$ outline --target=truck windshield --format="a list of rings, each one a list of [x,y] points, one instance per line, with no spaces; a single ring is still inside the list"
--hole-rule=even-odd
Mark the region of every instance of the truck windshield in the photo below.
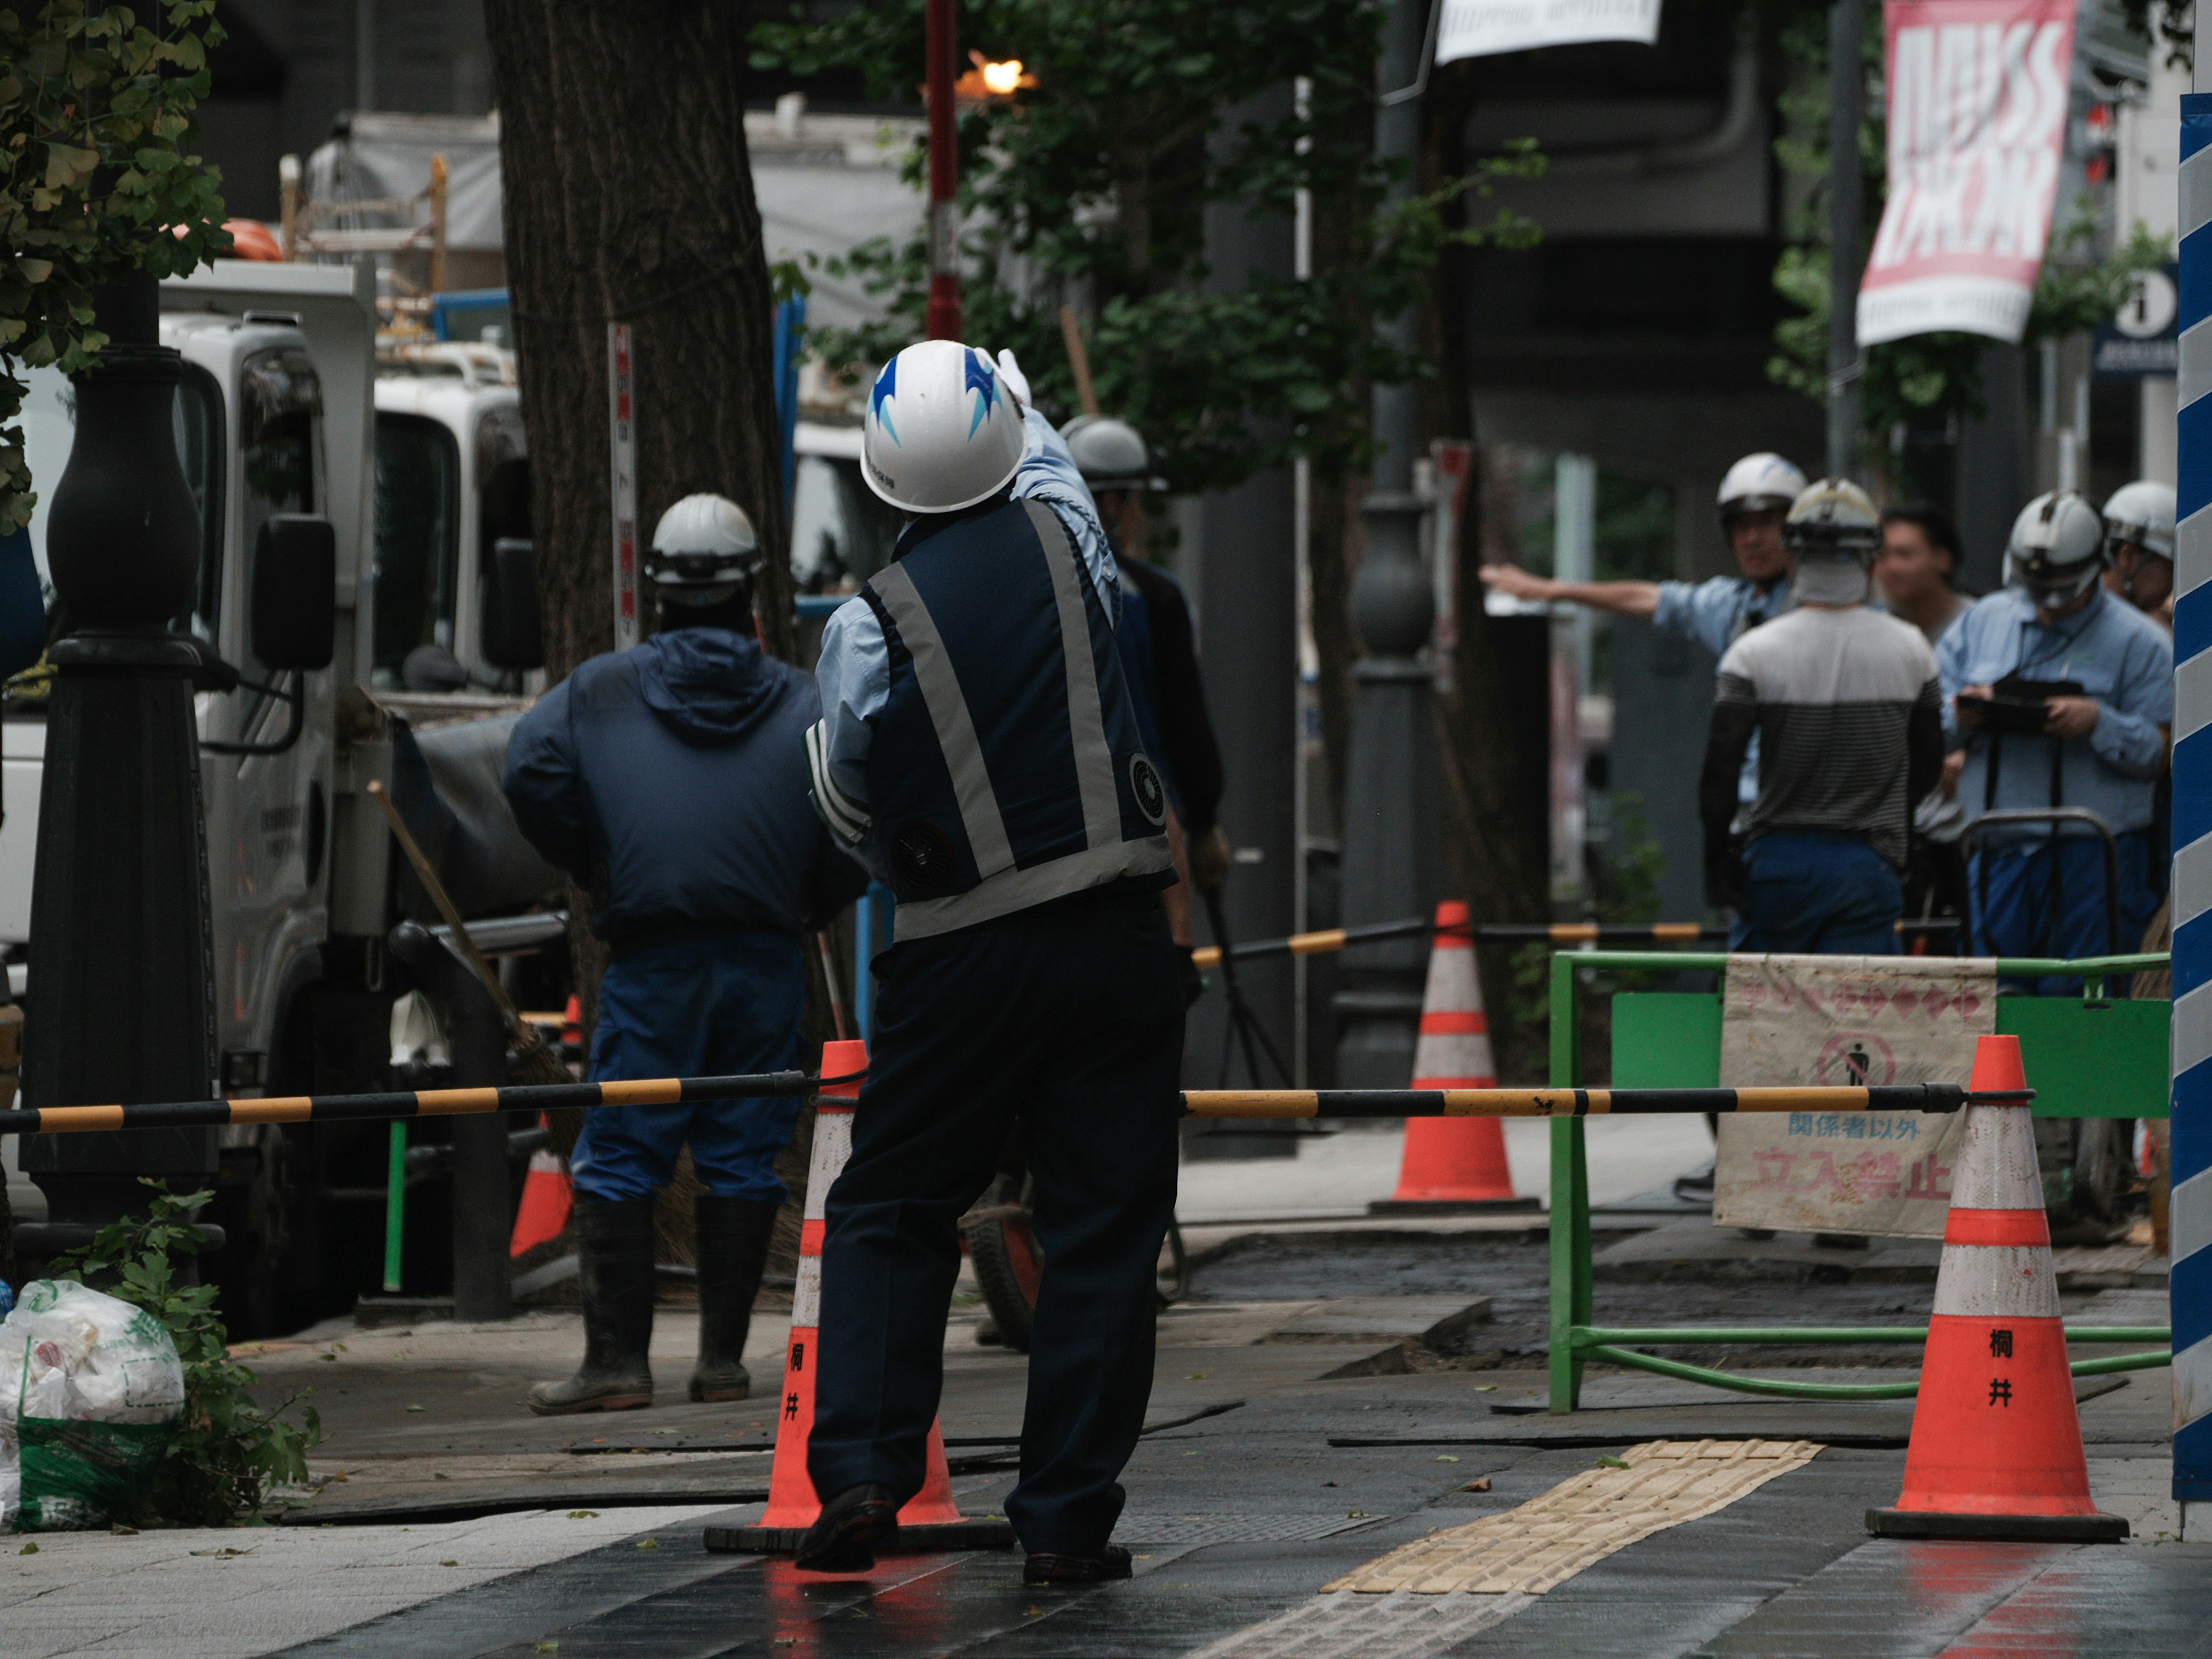
[[[417,416],[380,412],[375,427],[375,550],[373,582],[374,602],[373,685],[393,689],[401,685],[408,653],[427,645],[453,650],[459,556],[459,453],[453,436],[441,422]]]
[[[866,489],[856,459],[801,454],[795,463],[791,562],[795,589],[806,594],[850,592],[886,565],[900,530],[900,515]]]

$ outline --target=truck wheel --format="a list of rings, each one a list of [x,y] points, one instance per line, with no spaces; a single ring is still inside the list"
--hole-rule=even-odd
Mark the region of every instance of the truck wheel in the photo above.
[[[1044,1261],[1030,1228],[1027,1210],[1028,1182],[1021,1175],[1005,1175],[995,1179],[978,1206],[987,1215],[962,1227],[962,1233],[980,1289],[1006,1346],[1026,1352],[1031,1343],[1036,1300]]]

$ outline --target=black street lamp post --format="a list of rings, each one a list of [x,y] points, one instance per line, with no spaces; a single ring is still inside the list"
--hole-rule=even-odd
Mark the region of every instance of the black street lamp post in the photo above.
[[[216,1093],[212,943],[194,689],[210,681],[211,653],[171,626],[191,605],[200,555],[200,516],[179,458],[173,426],[182,359],[159,343],[157,283],[143,273],[100,294],[96,314],[110,340],[96,368],[76,376],[76,432],[67,469],[53,489],[46,536],[50,576],[72,631],[50,653],[58,672],[49,702],[32,910],[23,1086],[27,1103],[39,1106],[212,1097]],[[34,1255],[82,1241],[87,1227],[144,1206],[139,1176],[163,1176],[186,1191],[211,1184],[219,1160],[216,1130],[185,1128],[23,1139],[21,1164],[48,1197],[51,1224],[21,1243]]]

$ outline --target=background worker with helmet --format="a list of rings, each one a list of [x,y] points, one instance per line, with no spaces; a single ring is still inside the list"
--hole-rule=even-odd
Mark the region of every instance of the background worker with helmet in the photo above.
[[[2095,812],[2118,840],[2121,946],[2138,939],[2156,903],[2148,867],[2155,781],[2166,764],[2173,702],[2172,639],[2156,622],[2109,593],[2100,580],[2107,559],[2104,521],[2078,493],[2060,490],[2037,497],[2018,515],[2006,550],[2007,587],[1980,599],[1939,646],[1949,742],[1966,754],[1959,785],[1970,823],[1991,809],[2079,807]],[[1970,867],[1973,953],[2016,957],[2087,957],[2108,948],[2101,843],[2085,824],[2052,830],[1997,827],[1977,842]]]
[[[818,672],[823,717],[806,740],[817,809],[897,894],[896,945],[876,959],[878,1022],[869,1077],[856,1102],[850,1161],[827,1197],[811,1476],[825,1507],[795,1557],[805,1571],[855,1571],[895,1534],[896,1510],[921,1486],[927,1433],[938,1407],[945,1316],[959,1264],[956,1224],[991,1179],[1009,1127],[1018,1112],[1045,1264],[1033,1324],[1020,1480],[1005,1501],[1036,1583],[1128,1577],[1129,1555],[1109,1543],[1124,1499],[1116,1479],[1137,1442],[1153,1376],[1155,1265],[1175,1200],[1183,1011],[1160,892],[1173,883],[1164,785],[1142,741],[1115,641],[1119,583],[1089,495],[1058,434],[1032,410],[1013,362],[941,339],[908,347],[883,368],[867,398],[861,465],[873,492],[910,516],[890,563],[828,623]]]
[[[659,631],[640,646],[586,661],[523,715],[508,744],[504,788],[525,836],[593,897],[592,930],[611,945],[593,1029],[590,1076],[596,1080],[760,1073],[797,1065],[805,998],[803,934],[864,891],[866,875],[823,830],[808,801],[804,733],[820,714],[813,682],[758,647],[752,613],[754,580],[763,558],[746,514],[725,497],[698,493],[678,501],[661,518],[643,568],[659,602]],[[540,1415],[646,1406],[653,1390],[647,1356],[653,1307],[653,1206],[686,1143],[704,1191],[695,1200],[701,1352],[689,1389],[693,1401],[743,1400],[750,1384],[742,1354],[774,1218],[786,1194],[772,1168],[794,1127],[796,1101],[763,1100],[591,1110],[571,1158],[586,1340],[584,1364],[572,1378],[533,1388],[527,1403]]]
[[[1217,817],[1224,781],[1218,742],[1207,712],[1188,600],[1179,581],[1149,562],[1145,496],[1163,485],[1152,474],[1149,448],[1133,426],[1110,416],[1085,415],[1061,428],[1072,458],[1090,489],[1121,583],[1121,619],[1115,636],[1147,751],[1158,761],[1182,834],[1186,872],[1201,891],[1219,892],[1227,877],[1231,853]],[[1188,964],[1190,945],[1188,896],[1170,894],[1170,923]],[[1186,996],[1194,995],[1197,976],[1194,967],[1186,972]]]
[[[2153,480],[2137,480],[2112,493],[2102,512],[2109,565],[2103,580],[2107,589],[2171,627],[2173,595],[2177,497],[2174,487]]]
[[[1539,577],[1512,565],[1486,565],[1479,574],[1486,586],[1516,599],[1539,603],[1565,602],[1585,605],[1615,615],[1649,619],[1659,629],[1696,640],[1718,657],[1741,633],[1780,614],[1790,600],[1790,556],[1780,535],[1784,515],[1807,486],[1803,473],[1778,454],[1761,453],[1744,457],[1729,468],[1717,495],[1721,526],[1741,574],[1712,577],[1702,582],[1622,580],[1577,583]]]
[[[1939,775],[1944,752],[1935,657],[1919,629],[1865,605],[1883,527],[1869,498],[1850,481],[1823,479],[1806,489],[1790,508],[1782,534],[1796,563],[1796,607],[1789,614],[1738,639],[1723,657],[1700,792],[1710,895],[1740,913],[1732,949],[1755,951],[1893,954],[1913,811]],[[1738,814],[1737,782],[1754,732],[1762,744],[1759,784],[1739,848],[1731,830]]]
[[[1743,634],[1783,613],[1790,602],[1790,554],[1780,534],[1785,514],[1807,486],[1803,473],[1780,455],[1762,452],[1741,458],[1729,469],[1717,492],[1717,505],[1723,531],[1741,573],[1737,576],[1716,576],[1701,582],[1623,580],[1577,583],[1538,577],[1511,565],[1485,566],[1480,574],[1486,586],[1516,599],[1540,603],[1580,603],[1615,615],[1650,619],[1656,629],[1694,640],[1718,658]],[[1758,750],[1755,738],[1739,780],[1739,800],[1747,805],[1758,792]]]

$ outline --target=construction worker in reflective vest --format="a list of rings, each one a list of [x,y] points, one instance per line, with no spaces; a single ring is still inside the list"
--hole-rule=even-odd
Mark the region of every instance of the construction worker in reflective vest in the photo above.
[[[1019,1114],[1045,1265],[1036,1310],[1020,1480],[1005,1503],[1036,1583],[1127,1577],[1130,1557],[1109,1541],[1124,1500],[1117,1479],[1139,1435],[1153,1372],[1156,1262],[1175,1200],[1183,1008],[1160,893],[1173,882],[1164,781],[1144,747],[1115,641],[1120,590],[1091,499],[1059,436],[1033,410],[1013,360],[938,340],[907,347],[876,378],[864,416],[863,473],[874,493],[909,516],[890,563],[829,621],[817,672],[823,716],[806,739],[817,810],[896,892],[895,945],[875,959],[877,1027],[847,1165],[826,1199],[817,1404],[807,1463],[825,1508],[795,1558],[806,1571],[859,1571],[895,1535],[896,1510],[922,1486],[927,1434],[938,1408],[945,1323],[959,1263],[956,1223],[987,1187],[1012,1121]]]
[[[804,933],[861,892],[866,872],[823,831],[808,805],[803,738],[819,713],[811,680],[760,650],[753,618],[753,585],[763,557],[746,514],[723,496],[699,494],[681,499],[662,516],[642,567],[658,600],[659,629],[641,646],[592,658],[544,695],[519,722],[508,745],[503,787],[525,836],[594,897],[593,929],[611,947],[592,1037],[592,1080],[754,1073],[797,1066],[805,1001]],[[571,1158],[586,1337],[585,1360],[573,1377],[533,1387],[526,1403],[538,1415],[644,1407],[653,1398],[647,1350],[653,1320],[655,1203],[687,1145],[703,1190],[693,1200],[701,1341],[689,1395],[699,1401],[744,1400],[750,1382],[742,1356],[775,1218],[786,1194],[773,1165],[795,1127],[796,1101],[765,1099],[590,1109]]]

